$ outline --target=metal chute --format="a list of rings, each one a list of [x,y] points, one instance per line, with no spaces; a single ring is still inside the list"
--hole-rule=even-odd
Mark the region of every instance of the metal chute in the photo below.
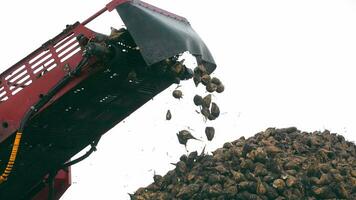
[[[168,12],[161,9],[140,1],[129,1],[116,7],[116,9],[134,40],[140,49],[142,55],[147,64],[150,65],[179,54],[188,51],[197,58],[198,64],[203,63],[210,73],[215,70],[216,66],[215,62],[208,48],[199,36],[193,29],[188,21],[184,18]]]

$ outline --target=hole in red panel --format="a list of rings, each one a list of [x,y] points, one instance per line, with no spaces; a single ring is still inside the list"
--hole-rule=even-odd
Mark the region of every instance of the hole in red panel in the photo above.
[[[6,75],[5,80],[7,80],[11,78],[17,74],[18,72],[22,71],[25,67],[25,65],[24,65],[20,67],[11,73],[7,76]]]
[[[30,75],[28,75],[26,76],[17,82],[19,84],[21,84],[26,81],[30,78]]]
[[[36,74],[45,68],[42,66],[41,66],[39,67],[32,72],[35,74]]]
[[[5,121],[2,123],[2,127],[5,128],[5,129],[9,127],[9,126],[8,122]]]
[[[73,49],[79,46],[79,44],[80,43],[76,42],[70,46],[63,51],[57,56],[61,58],[64,56],[64,55],[73,50],[75,50]]]
[[[28,64],[31,64],[36,61],[49,52],[49,50],[45,51],[43,51],[43,52],[36,56],[28,62],[30,63]]]
[[[6,91],[2,91],[4,92],[0,92],[0,98],[1,98],[6,95]]]
[[[40,72],[42,73],[43,71],[41,70],[48,71],[49,71],[55,67],[56,65],[56,63],[54,63],[54,59],[52,57],[52,59],[45,63],[44,65],[40,66],[33,71],[34,74],[36,74]],[[54,64],[55,66],[53,66]]]
[[[21,91],[22,90],[24,89],[21,87],[19,87],[13,91],[12,94],[13,95],[14,95]]]
[[[47,66],[47,71],[50,71],[56,67],[57,65],[55,62],[54,64],[48,67]]]
[[[44,66],[46,67],[50,65],[54,62],[54,61],[53,57],[52,59],[45,63]]]
[[[49,54],[37,62],[32,65],[31,68],[34,69],[35,68],[39,65],[43,65],[43,63],[48,61],[52,56],[52,54]]]
[[[61,46],[56,49],[57,54],[59,52],[60,52],[66,48],[67,48],[77,42],[77,41],[76,37],[73,37],[73,38],[69,40],[69,41],[65,43]]]
[[[70,40],[73,36],[74,34],[73,33],[71,34],[60,41],[54,46],[56,48],[65,43],[69,41],[67,40]]]
[[[9,82],[13,83],[20,79],[21,81],[24,77],[25,75],[26,77],[27,71],[28,70],[24,70],[24,71],[17,75],[11,79],[10,78]]]
[[[32,82],[32,80],[27,81],[24,85],[27,86],[31,84]]]
[[[78,48],[76,49],[72,52],[63,58],[61,60],[62,63],[69,59],[70,58],[77,53],[81,51],[80,50],[82,49]]]
[[[2,98],[0,98],[0,101],[4,101],[8,100],[8,97],[6,96]]]

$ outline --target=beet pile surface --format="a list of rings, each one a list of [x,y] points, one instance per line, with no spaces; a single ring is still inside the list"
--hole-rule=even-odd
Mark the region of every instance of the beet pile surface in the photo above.
[[[154,182],[145,188],[140,188],[130,198],[134,200],[181,200],[195,199],[199,200],[210,199],[218,200],[233,199],[245,200],[290,199],[304,199],[308,200],[327,199],[356,199],[356,149],[354,143],[346,141],[343,136],[331,133],[327,131],[310,133],[302,132],[293,127],[284,129],[278,129],[270,128],[247,139],[243,137],[230,143],[225,143],[223,147],[216,150],[210,155],[202,153],[193,152],[188,155],[181,156],[180,161],[175,164],[175,169],[170,171],[164,176],[154,175]]]

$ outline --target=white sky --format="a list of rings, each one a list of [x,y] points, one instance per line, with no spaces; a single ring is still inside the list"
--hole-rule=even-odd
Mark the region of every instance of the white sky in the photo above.
[[[355,75],[356,59],[356,0],[292,0],[252,0],[248,1],[232,0],[211,1],[197,0],[147,0],[147,2],[184,16],[189,19],[193,27],[208,45],[218,64],[216,74],[226,85],[226,93],[214,97],[224,113],[218,120],[208,124],[216,127],[216,138],[212,143],[192,142],[188,143],[188,150],[200,150],[206,143],[210,151],[241,136],[250,136],[269,127],[280,127],[295,126],[302,130],[310,131],[327,129],[342,134],[348,139],[354,141],[356,137],[351,133],[356,133],[356,97],[355,93],[356,81]],[[170,95],[174,87],[163,92],[105,135],[99,143],[98,151],[85,161],[73,167],[73,184],[61,200],[92,199],[129,199],[127,193],[152,182],[153,173],[163,174],[174,167],[168,163],[176,162],[185,149],[178,142],[174,133],[189,126],[194,129],[193,134],[206,140],[203,132],[205,125],[201,117],[195,113],[192,103],[192,98],[195,93],[204,94],[202,88],[195,89],[191,81],[183,84],[184,99],[180,101],[173,100]],[[78,20],[82,21],[101,8],[108,2],[104,0],[88,1],[81,0],[73,1],[66,0],[56,1],[36,0],[38,1],[7,1],[0,6],[1,43],[0,52],[0,71],[3,71],[62,30],[65,26]],[[89,27],[108,33],[111,25],[121,24],[114,11]],[[169,123],[164,120],[167,109],[171,109],[174,118]]]

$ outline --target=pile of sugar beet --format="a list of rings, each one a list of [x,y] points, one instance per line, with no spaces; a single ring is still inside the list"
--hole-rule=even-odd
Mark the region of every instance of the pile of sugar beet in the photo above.
[[[180,161],[175,164],[175,169],[168,172],[165,176],[154,175],[154,182],[145,188],[139,188],[130,198],[136,200],[197,199],[213,199],[220,200],[229,199],[256,200],[275,199],[279,200],[286,199],[304,199],[308,200],[321,199],[356,199],[356,149],[354,143],[346,141],[343,136],[326,131],[309,133],[300,131],[293,127],[282,129],[270,128],[263,132],[258,133],[253,137],[246,139],[242,137],[235,141],[226,143],[220,148],[209,154],[193,152],[187,155],[181,156]]]
[[[191,152],[181,156],[179,162],[172,164],[176,167],[163,176],[154,175],[152,184],[146,187],[138,189],[134,194],[130,194],[131,200],[187,200],[192,199],[203,200],[207,199],[220,200],[230,199],[243,200],[288,200],[304,199],[308,200],[325,199],[356,199],[356,149],[354,143],[346,141],[343,136],[326,131],[309,133],[299,131],[295,127],[280,129],[270,128],[247,139],[243,137],[235,141],[226,143],[220,148],[211,153],[201,152]],[[212,93],[220,93],[224,91],[224,86],[218,78],[210,76],[203,65],[198,65],[191,73],[188,79],[192,78],[196,86],[203,85],[208,95],[195,95],[193,101],[195,105],[199,107],[205,121],[218,119],[221,111],[216,103],[212,101]],[[177,136],[179,143],[185,146],[190,139],[197,139],[187,130],[179,130]],[[180,63],[169,70],[178,78],[190,70]],[[214,140],[215,128],[207,126],[205,130],[205,134],[208,141]],[[180,99],[183,95],[182,90],[176,89],[172,94],[174,98]],[[166,120],[172,119],[172,114],[169,109],[166,114]]]

